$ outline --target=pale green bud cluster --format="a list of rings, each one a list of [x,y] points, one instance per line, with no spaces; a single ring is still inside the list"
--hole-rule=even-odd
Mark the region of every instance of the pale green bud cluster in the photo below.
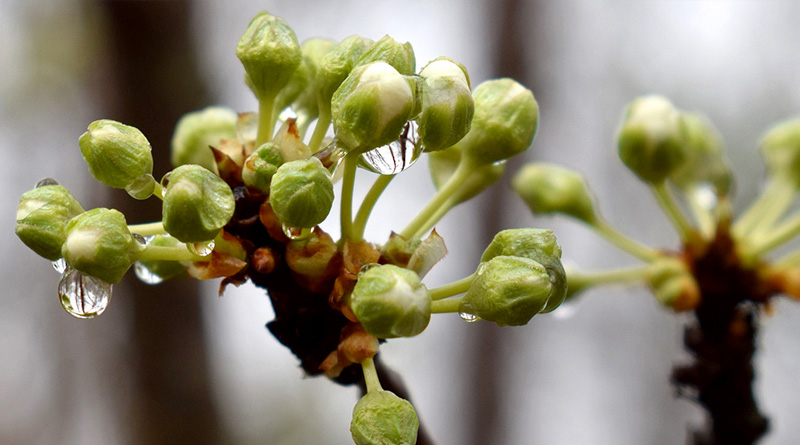
[[[317,158],[313,157],[308,159],[288,162],[281,165],[272,177],[270,185],[270,202],[275,213],[284,224],[293,227],[307,228],[314,227],[325,219],[331,210],[334,198],[333,183],[330,173]]]
[[[26,192],[20,197],[16,215],[15,232],[25,245],[41,256],[52,261],[61,258],[62,245],[66,239],[66,227],[70,219],[84,212],[83,208],[72,196],[67,189],[59,185],[46,185]]]
[[[431,152],[443,149],[452,146],[466,135],[470,128],[474,112],[474,106],[468,73],[463,66],[445,58],[438,58],[428,64],[420,71],[419,75],[422,80],[421,97],[421,113],[416,119],[418,125],[419,139],[424,151]]]
[[[272,142],[267,142],[261,146],[245,160],[242,170],[242,180],[247,186],[255,189],[265,194],[269,194],[271,181],[273,177],[284,160],[278,145]]]
[[[771,128],[763,137],[760,145],[761,153],[766,163],[770,175],[777,179],[787,181],[794,184],[796,188],[800,188],[800,118],[795,118],[783,122]]]
[[[132,196],[137,199],[144,199],[152,195],[155,185],[155,181],[152,176],[153,166],[153,161],[150,144],[142,132],[135,128],[112,120],[99,120],[90,124],[87,132],[80,136],[79,141],[80,150],[86,162],[93,177],[110,187],[124,189]]]
[[[247,82],[259,100],[264,100],[277,95],[279,91],[289,83],[291,77],[301,62],[302,57],[300,47],[294,32],[283,19],[276,17],[265,12],[261,12],[250,23],[246,31],[239,41],[236,52],[237,56],[245,68]]]
[[[349,152],[365,152],[397,140],[410,117],[414,106],[414,96],[412,88],[408,80],[392,66],[385,62],[374,62],[354,69],[334,94],[332,100],[333,123],[336,136],[340,144]]]
[[[419,426],[419,421],[416,413],[411,403],[389,391],[381,390],[377,391],[371,391],[361,398],[354,408],[350,429],[354,442],[358,445],[411,445],[416,443]]]
[[[597,215],[594,207],[594,203],[584,178],[576,171],[556,165],[544,163],[531,163],[523,167],[515,176],[512,181],[512,187],[520,196],[532,212],[540,214],[555,213],[562,213],[592,224],[596,221]]]
[[[418,275],[413,271],[392,265],[377,265],[360,274],[350,297],[350,306],[359,321],[369,333],[381,338],[411,337],[419,334],[428,326],[431,313],[431,299],[429,291],[421,282]]]
[[[235,202],[232,190],[220,177],[197,165],[185,165],[177,168],[169,174],[168,181],[164,195],[162,210],[164,227],[170,235],[185,243],[203,242],[213,239],[228,222],[234,214]]]
[[[686,162],[687,154],[681,124],[681,114],[668,100],[660,96],[644,96],[633,101],[626,109],[618,135],[619,156],[623,163],[641,179],[647,183],[660,184]]]
[[[216,164],[213,154],[209,147],[218,147],[223,140],[236,139],[236,132],[237,114],[232,110],[225,107],[214,106],[185,114],[178,121],[171,140],[171,163],[175,167],[187,164],[196,164],[204,167],[213,172]]]
[[[135,240],[128,228],[124,215],[115,209],[96,208],[83,213],[71,219],[66,228],[66,238],[62,248],[61,255],[71,267],[80,271],[109,283],[115,283],[121,280],[125,273],[136,260],[137,256],[144,247]]]

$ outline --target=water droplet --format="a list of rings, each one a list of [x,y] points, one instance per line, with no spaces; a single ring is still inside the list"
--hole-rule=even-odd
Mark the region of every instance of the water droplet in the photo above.
[[[207,256],[211,254],[215,246],[213,239],[212,241],[193,243],[188,243],[187,246],[190,251],[200,256]]]
[[[318,158],[333,176],[338,167],[342,162],[346,153],[338,144],[336,140],[333,140],[321,150],[315,153],[313,156]]]
[[[51,185],[59,185],[59,184],[55,179],[47,177],[47,178],[42,179],[35,184],[35,188],[38,188]]]
[[[73,269],[68,269],[63,275],[58,286],[58,291],[61,303],[64,309],[71,315],[78,318],[92,318],[99,315],[107,308],[111,292],[112,285],[101,280]]]
[[[68,265],[65,259],[61,258],[58,259],[52,262],[52,264],[54,268],[59,274],[63,274],[67,269]]]
[[[304,228],[292,227],[282,224],[282,229],[284,233],[289,239],[293,240],[298,241],[306,239],[310,236],[312,232],[312,228]]]
[[[484,272],[487,266],[487,262],[484,261],[479,264],[476,271],[476,275],[482,275]]]
[[[465,302],[461,302],[459,309],[459,315],[461,319],[467,322],[471,323],[479,321],[480,317],[474,314],[472,308],[469,303]]]
[[[154,238],[153,234],[148,236],[143,236],[137,233],[132,233],[133,238],[140,244],[145,246],[149,244]]]
[[[715,187],[710,183],[700,183],[695,187],[691,191],[697,203],[706,210],[713,210],[718,205],[718,196]]]
[[[422,151],[421,144],[417,144],[417,139],[416,124],[409,122],[404,129],[399,139],[387,145],[373,149],[361,155],[359,165],[368,170],[384,175],[394,175],[408,168],[418,160]]]
[[[552,316],[556,319],[561,320],[566,320],[570,319],[574,317],[578,310],[578,301],[574,298],[564,301],[559,307],[552,312]]]
[[[359,276],[367,271],[380,266],[380,264],[378,263],[369,263],[364,265],[360,268],[358,275],[360,275]]]
[[[139,261],[134,264],[134,273],[138,279],[146,284],[153,285],[159,284],[165,280],[162,277],[156,274]]]
[[[297,119],[298,116],[291,106],[289,106],[285,108],[279,113],[278,118],[280,121],[285,122],[289,120],[290,119]]]

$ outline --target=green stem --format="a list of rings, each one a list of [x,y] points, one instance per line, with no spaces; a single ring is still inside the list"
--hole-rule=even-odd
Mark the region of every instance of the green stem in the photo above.
[[[796,190],[789,181],[771,178],[767,184],[763,192],[737,220],[733,226],[732,231],[737,238],[742,239],[754,232],[758,228],[762,230],[775,222],[786,210],[795,194]]]
[[[435,301],[443,299],[463,293],[467,291],[472,283],[477,273],[473,273],[472,275],[451,283],[430,290],[432,300]]]
[[[582,289],[586,287],[605,284],[628,283],[640,281],[645,279],[650,269],[650,265],[643,265],[632,267],[593,272],[581,272],[570,270],[567,273],[568,281],[570,289]]]
[[[138,233],[139,235],[146,236],[164,234],[166,233],[162,221],[156,221],[158,222],[146,223],[142,224],[128,225],[128,228],[131,233]]]
[[[363,237],[367,221],[377,201],[383,192],[396,175],[380,175],[373,184],[366,195],[361,204],[356,215],[353,229],[355,234],[363,239]]]
[[[715,234],[716,221],[712,212],[710,211],[698,201],[697,193],[693,191],[690,191],[685,194],[687,202],[701,233],[705,239],[710,239]]]
[[[651,262],[659,258],[662,254],[657,250],[633,240],[620,232],[603,220],[598,218],[591,225],[597,233],[622,250],[647,262]]]
[[[696,231],[677,204],[672,196],[667,189],[665,183],[663,182],[657,184],[650,184],[657,201],[677,231],[680,237],[684,242],[692,240]]]
[[[154,196],[163,201],[164,197],[164,189],[158,181],[155,181],[155,184],[153,192]]]
[[[441,208],[451,196],[457,193],[459,188],[469,177],[471,170],[466,164],[462,162],[458,166],[454,173],[450,176],[445,184],[438,190],[427,204],[405,228],[399,234],[406,239],[410,239],[423,233],[426,226],[432,216],[441,211]]]
[[[202,256],[192,253],[185,245],[175,246],[154,246],[150,245],[138,254],[138,260],[155,260],[178,261],[211,261],[211,255],[206,256]]]
[[[431,313],[458,313],[460,310],[461,303],[464,297],[461,297],[453,299],[436,300],[432,301],[431,308]]]
[[[753,257],[762,255],[779,246],[789,241],[800,233],[800,212],[795,214],[785,222],[781,224],[768,235],[757,239],[761,242],[754,243],[753,246],[745,251],[746,255]]]
[[[381,391],[383,389],[380,382],[373,358],[366,358],[361,364],[364,377],[368,393],[377,391]]]
[[[353,226],[352,213],[354,184],[359,154],[351,152],[344,157],[344,168],[342,180],[341,224],[341,228],[342,238],[357,242],[362,241],[362,237],[358,234],[354,233]]]
[[[275,99],[275,94],[259,99],[259,120],[257,136],[255,144],[255,147],[258,147],[264,143],[272,139],[275,122],[273,111]]]
[[[312,153],[316,153],[320,148],[323,140],[327,132],[331,122],[331,110],[320,107],[319,111],[320,111],[312,136],[309,143],[309,147]]]

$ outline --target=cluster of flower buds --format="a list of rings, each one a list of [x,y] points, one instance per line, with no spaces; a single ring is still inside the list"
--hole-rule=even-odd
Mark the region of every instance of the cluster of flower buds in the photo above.
[[[235,50],[245,70],[245,81],[258,100],[258,113],[237,114],[224,107],[212,107],[187,114],[178,123],[171,143],[173,169],[155,181],[149,142],[138,129],[109,120],[96,121],[78,141],[91,174],[106,185],[127,190],[136,200],[154,196],[162,200],[162,221],[131,226],[117,210],[97,209],[85,211],[64,187],[49,182],[22,195],[17,214],[17,234],[32,250],[52,261],[64,261],[61,302],[76,317],[98,315],[110,289],[133,265],[138,277],[153,284],[185,272],[198,279],[225,277],[222,285],[250,280],[267,290],[277,315],[268,328],[297,355],[309,375],[324,373],[346,384],[352,366],[364,377],[368,391],[355,407],[350,431],[358,444],[406,444],[416,440],[418,421],[412,404],[381,388],[373,361],[382,339],[417,336],[431,323],[431,313],[459,313],[466,321],[485,320],[501,325],[525,325],[535,314],[553,311],[566,297],[566,277],[560,261],[561,251],[550,231],[534,229],[506,230],[492,240],[474,274],[451,284],[428,290],[421,280],[447,252],[442,237],[430,229],[454,206],[476,195],[501,177],[505,160],[526,150],[532,143],[538,124],[538,106],[531,91],[510,78],[488,80],[473,89],[466,67],[446,57],[435,58],[418,71],[412,46],[385,36],[377,41],[354,35],[338,42],[315,38],[300,44],[291,28],[281,19],[263,12],[252,20]],[[438,191],[411,221],[382,245],[367,243],[362,235],[376,201],[395,175],[409,167],[423,154],[429,154],[431,175]],[[341,180],[341,239],[335,242],[320,226],[330,215],[334,198],[334,182]],[[358,208],[353,208],[354,180],[358,169],[380,174]],[[591,200],[583,195],[571,212],[593,220]],[[583,183],[561,187],[570,194]],[[95,292],[83,292],[90,281]]]

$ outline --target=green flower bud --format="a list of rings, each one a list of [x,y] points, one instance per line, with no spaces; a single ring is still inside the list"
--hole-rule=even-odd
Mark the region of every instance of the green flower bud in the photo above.
[[[59,185],[47,185],[26,192],[20,197],[16,215],[15,232],[23,243],[39,255],[52,261],[61,258],[61,249],[66,237],[66,227],[69,220],[85,211],[72,196],[67,189]]]
[[[259,100],[277,96],[278,92],[288,84],[293,74],[301,62],[302,57],[300,47],[294,32],[283,19],[276,17],[265,12],[261,12],[253,18],[237,46],[236,54],[245,69],[249,85]]]
[[[419,139],[424,151],[429,152],[440,150],[451,146],[463,138],[469,131],[474,112],[474,103],[470,87],[468,74],[463,66],[445,58],[439,58],[429,63],[420,73],[422,84],[421,113],[416,119],[418,126]]]
[[[209,147],[219,147],[222,141],[228,139],[235,139],[237,135],[236,131],[237,115],[234,111],[224,107],[215,106],[188,113],[181,117],[176,125],[171,142],[171,162],[174,167],[187,164],[196,164],[204,167],[211,171],[215,171],[216,163],[212,152]]]
[[[675,185],[685,190],[692,188],[704,183],[711,184],[718,195],[723,196],[728,194],[732,185],[732,171],[728,160],[724,152],[721,137],[707,117],[696,113],[682,113],[681,118],[687,158],[683,165],[672,173],[669,178]]]
[[[597,217],[592,198],[584,178],[576,171],[555,165],[543,163],[530,163],[523,167],[512,180],[512,187],[534,213],[563,213],[591,224],[595,222]]]
[[[431,312],[431,297],[427,288],[422,284],[418,275],[410,270],[387,264],[373,267],[360,274],[350,297],[350,307],[367,332],[380,338],[412,337],[423,331],[429,323]]]
[[[314,227],[325,219],[331,210],[334,197],[332,177],[329,172],[316,157],[307,159],[288,162],[282,164],[272,178],[270,188],[270,202],[275,213],[284,224],[293,227],[300,227],[307,228]]]
[[[546,268],[535,260],[523,257],[501,255],[481,264],[474,279],[461,304],[460,312],[471,314],[485,320],[494,322],[500,326],[524,326],[535,314],[547,311],[550,298],[554,298],[554,284]]]
[[[465,161],[474,167],[495,162],[509,158],[525,150],[531,145],[538,126],[538,105],[531,91],[512,79],[502,78],[483,82],[473,91],[474,113],[470,130],[465,137],[456,144],[460,149]]]
[[[71,267],[108,283],[115,283],[121,280],[125,273],[136,260],[139,253],[144,247],[136,241],[130,232],[123,214],[114,209],[96,208],[75,217],[68,222],[66,229],[66,239],[62,247],[62,256]]]
[[[354,67],[356,62],[373,44],[371,40],[360,36],[354,35],[346,38],[334,46],[334,48],[323,56],[317,68],[316,81],[319,94],[318,98],[320,107],[324,106],[329,106],[334,93],[340,86],[348,76]]]
[[[151,195],[156,181],[152,178],[153,162],[150,144],[142,132],[135,128],[110,120],[99,120],[90,124],[87,132],[80,136],[79,141],[80,150],[86,162],[93,177],[108,186],[128,190],[131,195],[138,199],[143,199]]]
[[[771,128],[762,138],[760,148],[770,175],[781,180],[788,181],[796,187],[800,189],[800,118],[794,118],[778,124]]]
[[[502,176],[505,170],[505,162],[496,162],[498,163],[487,164],[471,169],[468,177],[460,187],[459,187],[454,205],[470,199],[478,194],[499,180]],[[454,173],[460,162],[461,158],[461,152],[458,145],[438,151],[429,153],[429,168],[434,184],[437,189],[441,188]]]
[[[292,101],[294,111],[299,115],[303,115],[306,123],[319,115],[317,98],[319,86],[317,80],[317,75],[318,67],[323,57],[334,48],[335,42],[325,39],[315,38],[305,41],[301,46],[301,50],[303,57],[303,61],[295,75],[298,79],[293,78],[287,86],[285,90],[290,90],[294,89],[293,84],[302,82],[302,75],[301,70],[307,73],[307,82],[305,87]],[[281,99],[290,94],[281,92],[278,97],[279,109],[285,108],[290,103],[280,106]],[[284,101],[289,98],[287,96]]]
[[[696,308],[700,301],[701,296],[699,287],[685,263],[677,258],[669,257],[663,257],[651,265],[646,279],[647,283],[660,303],[677,311],[690,310]]]
[[[354,408],[350,429],[354,442],[358,445],[410,445],[416,443],[419,424],[419,420],[411,403],[397,396],[390,391],[380,390],[369,392],[361,398]]]
[[[235,206],[233,193],[229,186],[220,178],[206,169],[197,165],[190,165],[179,166],[169,174],[167,186],[164,195],[162,210],[164,227],[170,235],[185,243],[191,243],[212,240],[228,222],[232,218]]]
[[[179,261],[157,260],[139,260],[139,263],[146,268],[148,272],[164,280],[180,275],[186,272],[188,268],[183,262]],[[152,246],[157,247],[178,247],[183,244],[174,237],[166,235],[155,235],[151,241],[147,245],[148,247]]]
[[[414,74],[416,70],[415,57],[413,49],[409,42],[401,44],[389,36],[386,35],[376,42],[357,60],[355,66],[361,66],[380,61],[388,63],[400,73],[404,75],[410,75]]]
[[[627,167],[646,183],[660,184],[686,162],[686,152],[681,125],[680,113],[667,99],[660,96],[644,96],[635,100],[627,107],[618,136],[619,157]]]
[[[561,256],[561,250],[552,231],[544,229],[525,228],[523,229],[510,229],[499,232],[493,239],[482,255],[481,261],[486,262],[497,256],[511,256],[531,259],[542,265],[548,272],[552,287],[550,296],[545,307],[541,312],[549,312],[557,308],[565,299],[567,288],[567,280],[563,265],[560,260]]]
[[[385,62],[375,62],[354,69],[333,96],[332,103],[333,122],[336,136],[344,148],[349,151],[365,152],[397,140],[410,116],[414,103],[412,88],[406,78]]]
[[[278,145],[272,142],[267,142],[261,146],[245,160],[242,170],[242,177],[243,181],[247,186],[258,190],[265,194],[269,194],[271,180],[281,164],[283,164],[283,158]]]

